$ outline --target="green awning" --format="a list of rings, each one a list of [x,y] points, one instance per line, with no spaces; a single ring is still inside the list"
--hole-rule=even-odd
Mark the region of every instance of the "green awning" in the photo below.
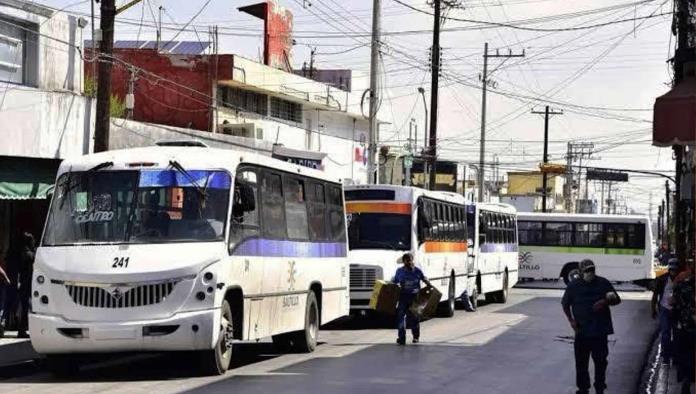
[[[60,161],[51,159],[39,159],[20,157],[14,157],[0,156],[0,200],[7,199],[19,200],[34,199],[45,199],[48,193],[52,192],[56,175]]]

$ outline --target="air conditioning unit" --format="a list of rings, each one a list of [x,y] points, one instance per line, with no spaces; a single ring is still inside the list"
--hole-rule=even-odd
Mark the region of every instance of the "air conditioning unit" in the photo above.
[[[224,122],[218,126],[218,132],[223,134],[254,139],[263,140],[263,129],[257,126],[253,123],[243,123],[239,124],[227,123]]]

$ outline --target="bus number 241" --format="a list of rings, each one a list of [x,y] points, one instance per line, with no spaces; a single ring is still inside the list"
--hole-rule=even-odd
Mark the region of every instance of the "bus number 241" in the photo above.
[[[127,268],[128,266],[129,261],[129,257],[115,257],[113,260],[112,268]]]

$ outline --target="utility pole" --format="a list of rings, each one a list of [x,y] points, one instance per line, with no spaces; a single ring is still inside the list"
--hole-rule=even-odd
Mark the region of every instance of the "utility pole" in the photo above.
[[[550,115],[562,115],[564,111],[558,110],[552,110],[547,104],[544,111],[538,111],[532,110],[532,114],[544,114],[544,139],[543,160],[543,164],[548,164],[548,137],[549,119]],[[544,168],[542,171],[542,212],[547,212],[547,187],[548,178],[547,173]]]
[[[378,183],[378,177],[376,173],[377,149],[378,120],[377,117],[379,102],[378,82],[381,30],[380,22],[381,4],[381,0],[373,0],[372,38],[371,45],[370,87],[369,125],[368,172],[368,183],[373,184]]]
[[[687,75],[685,64],[696,61],[696,51],[694,47],[694,29],[692,8],[691,6],[692,0],[675,0],[676,14],[676,24],[677,46],[673,60],[674,76],[674,84],[675,86],[685,79]],[[680,145],[673,145],[676,169],[675,178],[675,191],[673,220],[674,224],[675,244],[675,249],[677,256],[682,263],[686,261],[687,253],[687,247],[686,232],[683,225],[683,219],[686,215],[684,203],[681,199],[681,180],[683,168],[687,164],[683,163],[684,155],[684,146]]]
[[[115,0],[101,0],[100,11],[100,27],[101,33],[100,50],[98,55],[95,60],[98,64],[97,96],[94,143],[94,152],[100,152],[108,150],[110,125],[110,104],[112,59],[114,35],[114,24],[116,15],[128,9],[142,0],[132,0],[118,9],[115,7]]]
[[[657,226],[657,236],[659,240],[660,238],[660,244],[662,241],[662,206],[658,205]]]
[[[671,249],[672,242],[671,244],[670,228],[672,227],[670,223],[670,198],[671,200],[669,182],[665,180],[665,211],[664,209],[665,215],[665,232],[668,249],[672,250]]]
[[[478,180],[479,186],[478,201],[482,202],[484,200],[485,164],[485,144],[486,120],[487,87],[490,82],[488,78],[488,58],[504,58],[525,57],[525,51],[523,50],[521,54],[513,54],[510,49],[507,54],[500,54],[498,50],[493,54],[488,54],[488,43],[486,42],[484,46],[484,60],[483,73],[481,77],[482,89],[481,131],[480,140],[480,148],[479,167]]]
[[[427,157],[429,165],[429,180],[426,189],[435,190],[436,182],[437,133],[438,97],[438,89],[440,69],[440,45],[439,41],[440,37],[441,9],[441,0],[433,0],[434,14],[433,39],[432,44],[432,58],[431,81],[431,107],[430,111],[431,118]]]
[[[114,23],[116,12],[115,0],[101,0],[100,11],[100,28],[101,32],[100,51],[96,61],[98,61],[98,76],[97,95],[94,151],[99,152],[108,150],[110,122],[110,102],[111,80],[113,43],[114,37]]]
[[[160,5],[158,9],[158,23],[156,33],[156,39],[155,50],[158,54],[159,53],[161,41],[162,21],[162,15],[164,8],[164,7]]]
[[[90,0],[91,6],[91,32],[92,36],[91,43],[92,70],[92,76],[93,82],[96,82],[97,74],[97,62],[98,64],[96,47],[97,39],[95,31],[96,27],[95,26],[95,17],[94,0]],[[101,31],[100,33],[100,37],[99,41],[101,41]]]
[[[665,208],[666,208],[665,204],[666,204],[664,199],[663,198],[661,205],[661,222],[662,220],[661,231],[662,231],[660,235],[662,243],[663,243],[667,242],[666,231],[667,225],[666,216],[667,214]]]

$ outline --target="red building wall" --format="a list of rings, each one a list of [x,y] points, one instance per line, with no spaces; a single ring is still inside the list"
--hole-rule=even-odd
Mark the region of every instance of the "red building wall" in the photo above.
[[[210,130],[212,101],[214,80],[232,79],[233,55],[220,55],[216,56],[212,55],[199,55],[195,56],[185,55],[157,54],[155,50],[127,49],[114,49],[114,56],[120,60],[114,61],[112,71],[112,94],[125,101],[132,72],[135,76],[133,120],[199,130]],[[92,67],[86,65],[85,69],[86,77],[92,79]]]

